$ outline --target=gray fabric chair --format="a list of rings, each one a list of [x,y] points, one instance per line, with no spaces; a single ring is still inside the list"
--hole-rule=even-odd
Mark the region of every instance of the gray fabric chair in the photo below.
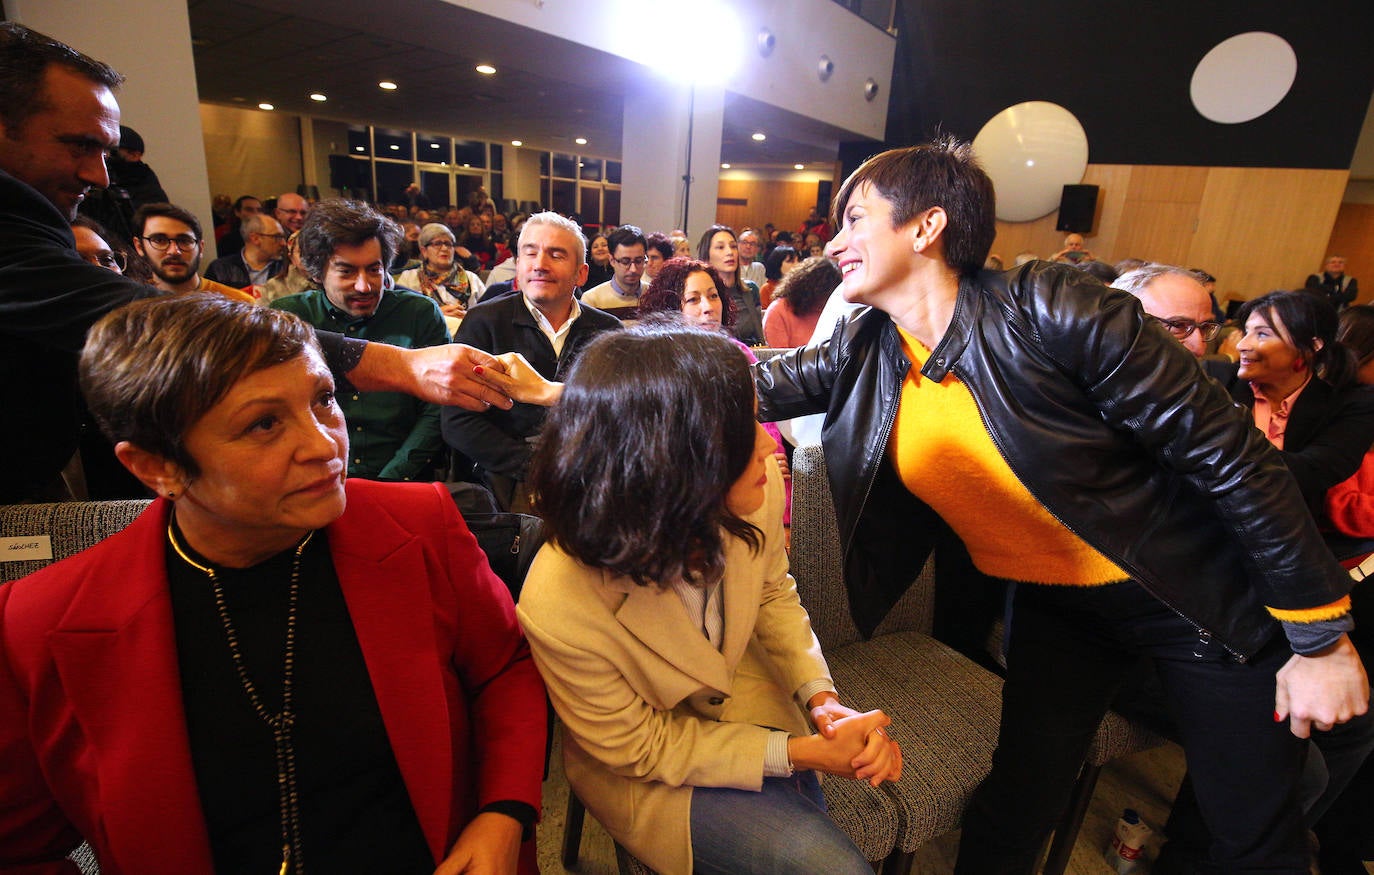
[[[79,552],[126,527],[150,502],[146,500],[123,500],[118,501],[72,502],[0,506],[0,537],[17,537],[28,536],[47,537],[51,543],[52,559],[0,561],[0,583],[12,581],[28,575],[54,562]]]
[[[914,852],[928,840],[958,827],[970,795],[989,771],[1000,718],[1001,679],[930,637],[934,588],[932,563],[925,569],[869,641],[862,640],[850,616],[842,572],[841,548],[823,453],[819,446],[799,447],[793,457],[792,571],[844,702],[862,711],[880,707],[894,719],[889,732],[903,747],[904,767],[902,780],[874,791],[863,783],[834,779],[823,782],[834,818],[851,837],[883,829],[868,819],[880,804],[897,815],[896,843],[884,872],[909,872]]]
[[[92,546],[108,536],[122,530],[148,506],[148,500],[98,501],[0,506],[0,538],[46,538],[51,548],[52,559],[29,559],[17,561],[0,561],[0,584],[11,582]],[[99,875],[99,867],[92,848],[84,842],[67,856],[86,875]]]

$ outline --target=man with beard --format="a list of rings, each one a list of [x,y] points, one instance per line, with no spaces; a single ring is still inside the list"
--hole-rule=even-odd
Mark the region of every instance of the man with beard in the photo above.
[[[0,470],[0,502],[51,500],[72,495],[58,476],[77,448],[82,408],[76,384],[77,359],[90,326],[105,314],[134,299],[155,294],[154,288],[82,259],[69,224],[87,194],[110,183],[104,157],[119,146],[120,109],[113,93],[124,78],[109,66],[15,22],[0,22],[0,408],[6,412],[5,428],[0,430],[0,457],[13,462]],[[501,365],[488,355],[458,345],[417,350],[354,341],[339,335],[320,335],[326,359],[344,388],[403,391],[445,404],[508,408],[512,403],[476,377],[473,365],[499,369]]]
[[[371,207],[358,201],[331,199],[316,204],[298,238],[300,261],[316,286],[313,290],[272,301],[271,307],[294,313],[317,329],[412,348],[447,345],[451,339],[437,302],[407,289],[388,288],[386,269],[402,239],[400,226]],[[336,398],[348,424],[350,445],[348,476],[387,480],[432,479],[433,467],[442,455],[439,406],[396,392],[342,392]]]
[[[195,216],[185,209],[166,203],[144,205],[134,214],[134,244],[137,251],[150,265],[154,277],[153,284],[165,293],[178,294],[200,291],[213,291],[237,300],[254,303],[255,299],[251,294],[201,277],[199,272],[203,243],[201,226]]]

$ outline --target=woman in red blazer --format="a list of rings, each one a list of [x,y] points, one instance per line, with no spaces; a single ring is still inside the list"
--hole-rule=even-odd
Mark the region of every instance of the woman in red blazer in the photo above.
[[[207,296],[142,301],[111,314],[92,330],[82,361],[83,390],[122,462],[160,497],[128,529],[83,553],[0,590],[0,872],[75,872],[63,858],[84,837],[106,873],[379,872],[536,871],[530,837],[538,808],[546,729],[544,692],[506,593],[444,491],[436,486],[344,482],[349,439],[310,328],[287,314]]]

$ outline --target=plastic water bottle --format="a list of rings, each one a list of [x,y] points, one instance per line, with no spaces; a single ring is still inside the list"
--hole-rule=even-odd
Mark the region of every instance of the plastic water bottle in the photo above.
[[[1141,819],[1137,811],[1127,808],[1119,820],[1112,838],[1104,854],[1106,861],[1118,875],[1137,875],[1146,871],[1142,855],[1144,847],[1151,830]]]

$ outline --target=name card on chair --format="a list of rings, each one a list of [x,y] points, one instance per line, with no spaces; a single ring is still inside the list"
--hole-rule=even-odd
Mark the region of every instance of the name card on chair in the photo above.
[[[0,538],[0,562],[51,560],[53,556],[50,536],[46,535],[29,535],[31,536],[7,537]]]

